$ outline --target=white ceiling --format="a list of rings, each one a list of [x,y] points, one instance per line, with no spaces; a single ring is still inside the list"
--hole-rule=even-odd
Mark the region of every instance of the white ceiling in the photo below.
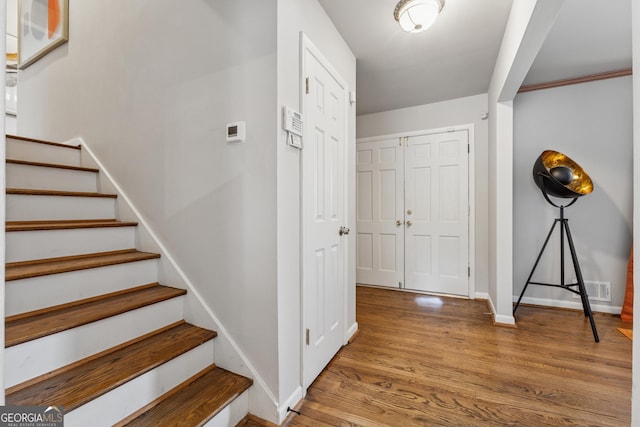
[[[397,0],[319,0],[357,59],[357,115],[430,103],[487,92],[494,65],[513,0],[447,0],[440,16],[433,27],[422,33],[412,34],[403,32],[392,16]],[[631,0],[566,0],[559,17],[525,81],[530,84],[626,68],[631,67]]]
[[[532,84],[619,70],[631,67],[632,59],[631,32],[631,0],[609,0],[605,2],[598,0],[566,0],[558,17],[525,80],[524,84]]]

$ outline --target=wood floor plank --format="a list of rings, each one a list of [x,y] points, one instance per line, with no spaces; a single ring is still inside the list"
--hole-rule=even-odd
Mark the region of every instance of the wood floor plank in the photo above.
[[[146,286],[79,302],[74,305],[67,304],[63,306],[53,307],[33,313],[28,313],[8,318],[5,324],[5,347],[9,347],[106,318],[120,314],[185,294],[186,290],[167,287],[156,284],[152,286]]]
[[[7,263],[5,269],[5,280],[9,281],[52,274],[55,274],[79,270],[95,268],[119,264],[159,258],[159,254],[137,251],[133,249],[65,257]]]
[[[187,427],[203,425],[223,409],[238,396],[251,386],[252,380],[217,367],[213,366],[198,374],[195,379],[190,379],[158,399],[138,414],[122,423],[115,424],[119,427],[140,427],[166,425],[177,427]]]
[[[357,320],[360,331],[356,338],[342,349],[311,386],[299,409],[301,416],[294,415],[286,421],[289,426],[333,425],[396,426],[454,425],[459,426],[621,426],[630,424],[631,368],[631,342],[616,330],[622,323],[619,317],[597,313],[595,317],[601,341],[594,343],[589,323],[581,312],[525,306],[519,307],[518,329],[493,326],[485,302],[448,298],[357,286]]]
[[[90,401],[176,357],[216,337],[215,332],[184,323],[172,328],[138,341],[104,354],[100,357],[87,359],[86,363],[78,363],[71,369],[62,369],[52,374],[45,374],[40,381],[32,381],[27,388],[19,385],[6,389],[6,405],[59,405],[70,411],[85,403]]]

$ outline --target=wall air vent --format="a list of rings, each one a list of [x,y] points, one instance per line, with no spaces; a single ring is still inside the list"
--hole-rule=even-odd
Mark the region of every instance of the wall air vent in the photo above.
[[[611,286],[610,282],[597,281],[593,281],[585,280],[585,286],[589,300],[598,301],[611,302]],[[581,297],[576,294],[571,295],[576,299]],[[573,288],[577,290],[577,287]]]

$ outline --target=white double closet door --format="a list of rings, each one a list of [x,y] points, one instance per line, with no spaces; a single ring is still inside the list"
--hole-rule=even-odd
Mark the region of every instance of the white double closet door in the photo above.
[[[469,296],[469,148],[468,130],[388,138],[370,138],[359,140],[357,146],[357,283],[395,287],[430,292],[465,296]]]

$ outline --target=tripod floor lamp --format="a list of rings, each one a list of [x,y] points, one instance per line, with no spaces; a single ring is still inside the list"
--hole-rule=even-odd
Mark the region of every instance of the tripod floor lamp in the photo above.
[[[585,317],[589,318],[595,342],[599,342],[598,334],[575,249],[568,222],[564,215],[564,209],[574,204],[580,197],[593,192],[593,183],[585,171],[574,161],[567,156],[557,151],[546,150],[538,158],[534,164],[533,171],[533,178],[548,203],[559,209],[559,218],[555,219],[513,310],[514,316],[519,306],[525,292],[529,284],[557,287],[567,290],[580,296]],[[536,282],[531,280],[556,226],[560,226],[560,284],[555,284]],[[565,283],[565,236],[567,240],[576,278],[576,283]],[[571,199],[565,204],[559,204],[551,200],[550,196],[563,199]]]

